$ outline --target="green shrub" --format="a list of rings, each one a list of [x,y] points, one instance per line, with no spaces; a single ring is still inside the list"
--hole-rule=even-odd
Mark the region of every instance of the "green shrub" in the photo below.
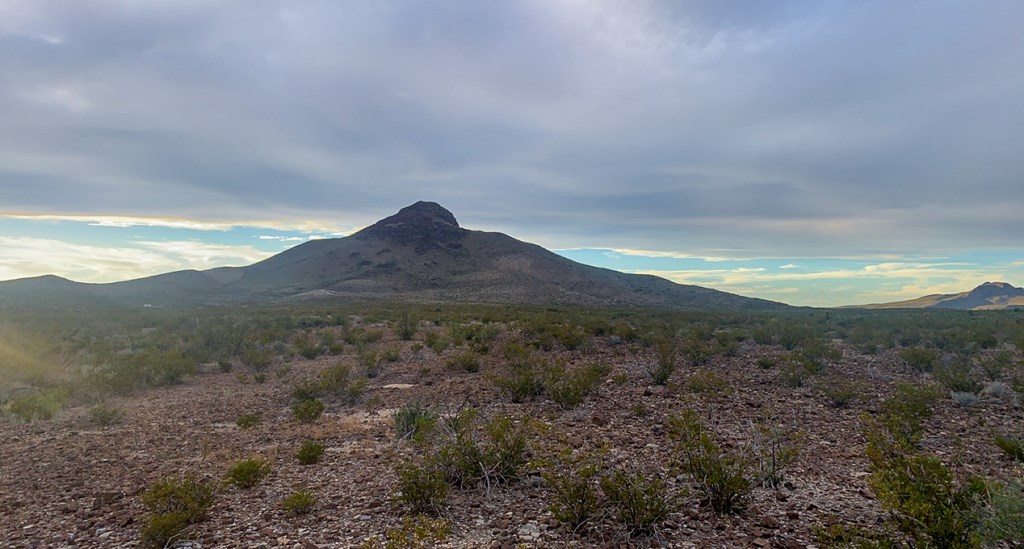
[[[480,356],[476,353],[468,350],[460,353],[451,359],[447,361],[447,367],[451,370],[460,370],[472,373],[480,371]]]
[[[536,397],[544,393],[544,376],[542,372],[542,366],[524,350],[525,356],[515,356],[509,359],[511,370],[508,374],[496,377],[495,381],[499,388],[515,403],[520,403],[527,399]]]
[[[260,413],[249,413],[240,415],[236,420],[237,426],[242,429],[248,429],[256,426],[260,424],[262,420],[262,417]]]
[[[398,347],[388,347],[382,351],[381,358],[384,362],[394,363],[400,361],[400,351]]]
[[[108,427],[121,422],[124,416],[124,412],[120,409],[102,403],[94,406],[89,410],[89,415],[92,422],[97,425],[103,427]]]
[[[694,372],[685,383],[685,386],[688,391],[713,397],[723,397],[731,395],[734,391],[728,381],[718,373],[712,370],[705,369],[701,369]]]
[[[571,460],[569,464],[564,463],[542,473],[552,492],[549,509],[553,516],[561,522],[575,529],[588,521],[598,510],[598,499],[597,480],[600,467],[597,462],[586,458]]]
[[[147,489],[140,498],[144,506],[152,514],[142,526],[140,534],[144,545],[155,548],[162,548],[178,538],[192,525],[204,521],[215,500],[216,492],[211,484],[200,480],[195,474],[187,473],[178,478],[170,478],[159,481]]]
[[[448,341],[441,336],[438,332],[428,330],[424,337],[424,343],[438,354],[444,351],[449,345]]]
[[[527,443],[525,425],[517,423],[507,416],[496,416],[478,430],[475,410],[469,409],[461,412],[448,420],[449,437],[441,445],[436,454],[437,463],[450,483],[462,487],[471,486],[485,480],[487,487],[519,478],[521,468],[525,465]]]
[[[293,405],[292,410],[294,417],[301,423],[313,423],[321,416],[325,409],[324,403],[316,398],[311,400],[303,400]]]
[[[647,372],[652,382],[656,385],[666,385],[677,367],[677,352],[673,343],[669,341],[663,341],[658,344],[654,361],[647,365]]]
[[[446,481],[444,473],[431,465],[422,465],[408,464],[398,469],[399,487],[400,493],[397,497],[398,501],[410,506],[413,512],[419,514],[439,514],[446,503],[449,490],[449,485]]]
[[[357,353],[359,365],[365,372],[367,378],[377,378],[382,371],[383,367],[383,357],[378,353],[360,348]]]
[[[262,372],[260,372],[253,375],[253,377],[254,381],[258,384],[262,384],[266,382],[267,378],[266,374]]]
[[[545,369],[543,381],[544,385],[544,390],[553,401],[562,409],[572,409],[583,403],[587,396],[598,387],[605,372],[601,366],[590,365],[586,367],[567,369],[564,363],[556,362]]]
[[[252,488],[261,482],[270,472],[271,467],[268,461],[258,457],[237,461],[229,470],[227,474],[228,481],[235,486],[244,489]]]
[[[724,451],[715,440],[713,434],[707,431],[694,410],[685,410],[680,414],[670,416],[669,420],[671,437],[677,441],[676,447],[678,463],[682,470],[689,475],[714,511],[718,513],[736,513],[744,509],[755,484],[751,476],[753,465],[752,457],[738,452],[732,453]]]
[[[978,365],[987,378],[991,381],[997,381],[1001,379],[1005,371],[1013,367],[1014,361],[1012,353],[1008,351],[1000,351],[992,354],[982,356],[978,361]]]
[[[935,403],[942,397],[942,391],[933,385],[919,385],[911,383],[897,383],[895,389],[894,394],[882,403],[881,408],[880,420],[885,428],[896,440],[905,445],[914,446],[919,441],[924,429],[924,421],[931,417]]]
[[[437,412],[417,402],[404,405],[395,411],[392,416],[397,437],[403,439],[421,440],[432,431],[437,421]]]
[[[776,360],[772,358],[766,358],[762,358],[758,359],[756,363],[759,368],[765,370],[769,369],[774,368],[776,364]]]
[[[842,549],[900,549],[902,546],[883,533],[873,532],[854,525],[840,524],[833,524],[827,527],[816,526],[812,528],[812,534],[818,545],[829,548]]]
[[[791,356],[779,367],[780,379],[786,386],[797,388],[806,386],[808,382],[818,371],[817,366],[800,360],[798,357]]]
[[[65,395],[63,391],[55,390],[38,390],[10,399],[5,406],[6,412],[15,416],[26,423],[39,420],[50,420],[61,408]]]
[[[412,314],[407,310],[402,310],[396,323],[395,324],[395,333],[401,340],[406,341],[412,340],[417,331],[417,326],[418,322]]]
[[[450,533],[450,526],[447,520],[440,518],[432,518],[418,514],[414,519],[407,516],[403,518],[403,523],[400,528],[390,529],[386,532],[383,541],[375,536],[367,539],[360,549],[431,549],[438,546]]]
[[[1009,542],[1004,546],[1011,547],[1019,546],[1024,539],[1024,484],[1020,479],[1008,483],[990,486],[988,490],[986,505],[982,508],[980,524],[978,528],[978,535],[984,547],[998,547],[1000,542]]]
[[[230,373],[233,369],[233,364],[229,360],[225,360],[221,359],[223,360],[218,360],[218,367],[222,373]]]
[[[662,480],[654,476],[649,477],[638,471],[628,472],[622,469],[617,469],[612,474],[601,479],[600,483],[601,489],[610,504],[616,511],[617,517],[631,533],[648,534],[653,532],[660,523],[664,521],[672,510],[673,500]]]
[[[930,372],[934,369],[935,364],[939,357],[938,351],[931,349],[920,347],[909,347],[900,351],[899,356],[910,367],[920,372]]]
[[[312,440],[308,440],[303,442],[297,452],[297,458],[300,464],[305,465],[310,465],[319,463],[324,452],[325,448],[323,444]]]
[[[360,401],[368,383],[366,379],[352,379],[351,369],[348,365],[338,364],[324,370],[321,374],[320,389],[324,394],[333,395],[339,398],[345,403],[354,404]]]
[[[965,393],[979,393],[984,388],[979,381],[972,375],[970,362],[965,359],[960,359],[952,361],[948,364],[936,366],[933,370],[933,377],[950,391]]]
[[[996,433],[994,437],[995,444],[1010,458],[1020,462],[1024,462],[1024,438]]]
[[[833,377],[823,380],[815,386],[821,394],[826,397],[830,406],[837,408],[841,408],[853,402],[864,400],[867,387],[863,382],[842,378]]]
[[[317,503],[317,498],[311,489],[297,489],[281,501],[282,508],[290,515],[295,516],[308,514],[314,509]]]

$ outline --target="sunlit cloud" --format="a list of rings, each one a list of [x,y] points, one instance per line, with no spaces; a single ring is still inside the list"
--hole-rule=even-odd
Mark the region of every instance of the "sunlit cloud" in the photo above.
[[[81,282],[110,282],[142,277],[185,269],[196,269],[200,270],[229,265],[246,265],[265,258],[271,254],[245,246],[211,245],[196,241],[140,242],[135,246],[103,246],[74,244],[58,240],[26,237],[0,237],[0,280],[4,280],[50,274],[57,274]]]
[[[260,228],[284,231],[327,233],[333,235],[344,236],[353,232],[344,230],[333,224],[310,220],[296,221],[251,220],[229,221],[210,221],[175,218],[125,216],[101,216],[85,214],[34,214],[0,213],[0,218],[4,218],[31,221],[80,222],[95,226],[120,228],[143,227],[157,227],[203,231],[227,231],[237,228]]]

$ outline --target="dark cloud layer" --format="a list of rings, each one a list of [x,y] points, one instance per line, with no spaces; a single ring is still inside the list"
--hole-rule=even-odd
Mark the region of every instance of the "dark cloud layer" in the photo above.
[[[1024,224],[1018,132],[1024,125],[1024,40],[1018,28],[1024,9],[1019,2],[587,2],[582,0],[509,2],[222,1],[10,0],[0,3],[0,207],[5,212],[64,212],[236,219],[318,219],[359,226],[417,199],[439,200],[470,226],[499,229],[553,246],[593,246],[758,256],[944,253],[973,248],[1018,248]]]

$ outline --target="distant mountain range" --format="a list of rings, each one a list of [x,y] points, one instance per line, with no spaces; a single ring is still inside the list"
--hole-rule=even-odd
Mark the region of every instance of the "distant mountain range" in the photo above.
[[[1024,308],[1024,288],[1019,288],[1003,282],[987,282],[969,291],[953,294],[934,294],[911,300],[889,303],[865,305],[858,308],[875,309],[890,309],[913,308],[974,310],[994,310]]]
[[[630,274],[580,264],[542,248],[499,233],[462,229],[451,212],[434,202],[418,202],[348,237],[309,241],[250,266],[220,268],[204,271],[180,271],[134,280],[104,284],[78,283],[52,275],[0,282],[0,306],[17,307],[188,306],[204,304],[251,304],[323,299],[384,300],[431,302],[549,304],[738,310],[773,310],[789,308],[786,304],[746,297],[691,285],[682,285],[651,275]]]

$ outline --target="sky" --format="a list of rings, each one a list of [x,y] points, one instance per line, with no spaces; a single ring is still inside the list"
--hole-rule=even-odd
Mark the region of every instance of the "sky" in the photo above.
[[[345,236],[420,199],[440,202],[468,228],[503,232],[586,263],[800,305],[826,306],[887,301],[962,291],[995,279],[1024,286],[1024,166],[1020,159],[1024,116],[1024,2],[927,1],[525,0],[515,2],[311,0],[0,0],[0,280],[50,273],[85,282],[116,281],[180,269],[249,264],[307,240]]]

